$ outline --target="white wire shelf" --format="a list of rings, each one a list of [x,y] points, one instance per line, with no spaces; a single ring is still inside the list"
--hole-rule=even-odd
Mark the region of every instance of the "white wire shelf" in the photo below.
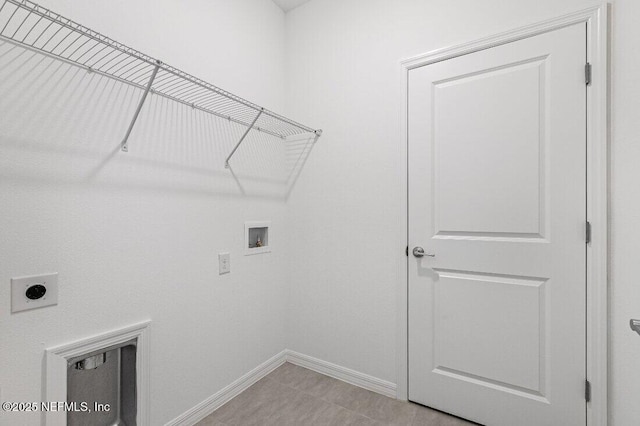
[[[116,41],[28,0],[0,0],[0,38],[28,49],[136,87],[143,90],[143,95],[121,145],[123,151],[128,151],[128,138],[149,92],[247,127],[246,131],[226,160],[226,165],[246,136],[253,129],[284,139],[297,134],[314,133],[317,140],[322,131],[303,125],[242,98]]]

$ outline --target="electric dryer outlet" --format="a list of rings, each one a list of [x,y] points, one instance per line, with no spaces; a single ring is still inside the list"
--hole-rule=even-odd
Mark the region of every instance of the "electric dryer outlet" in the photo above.
[[[13,313],[53,305],[57,305],[58,299],[58,273],[48,274],[11,278],[11,304]]]

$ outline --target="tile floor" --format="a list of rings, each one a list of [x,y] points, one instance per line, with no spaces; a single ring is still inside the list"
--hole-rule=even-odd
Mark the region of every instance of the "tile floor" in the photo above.
[[[392,425],[415,426],[461,426],[474,424],[419,405],[398,401],[286,362],[267,376],[233,399],[197,424],[197,426],[234,426],[263,425],[284,426],[347,425],[370,426]]]

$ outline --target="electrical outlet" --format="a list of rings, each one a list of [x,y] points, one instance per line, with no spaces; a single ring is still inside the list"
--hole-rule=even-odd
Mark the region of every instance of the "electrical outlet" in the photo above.
[[[228,273],[230,273],[230,253],[226,252],[227,253],[220,253],[218,254],[219,264],[219,273],[220,275]]]
[[[57,273],[51,274],[11,278],[11,300],[12,312],[16,312],[38,308],[57,304],[58,294]]]

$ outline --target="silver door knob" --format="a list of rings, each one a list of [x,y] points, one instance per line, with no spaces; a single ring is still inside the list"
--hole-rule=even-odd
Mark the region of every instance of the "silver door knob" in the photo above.
[[[413,255],[418,258],[425,256],[432,257],[432,258],[435,257],[435,254],[431,254],[425,253],[423,248],[421,247],[415,247],[413,250]]]

